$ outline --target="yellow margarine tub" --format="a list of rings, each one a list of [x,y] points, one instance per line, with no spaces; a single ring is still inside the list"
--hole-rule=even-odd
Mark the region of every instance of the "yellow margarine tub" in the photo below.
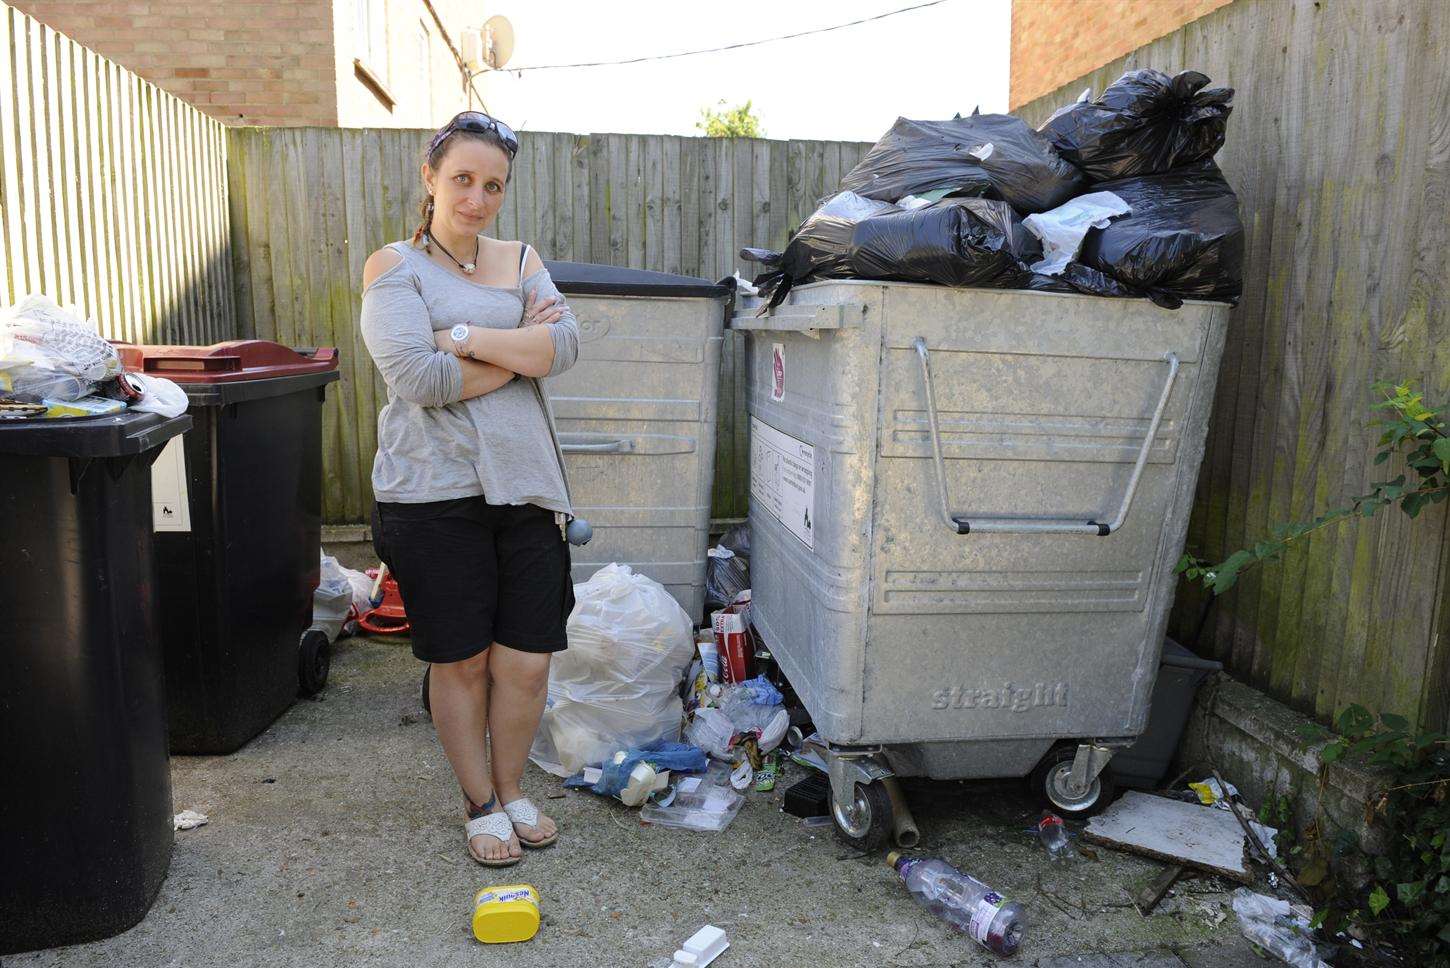
[[[478,941],[488,943],[501,943],[525,941],[536,935],[540,921],[539,896],[534,886],[524,884],[483,888],[475,896],[472,922],[473,934]]]

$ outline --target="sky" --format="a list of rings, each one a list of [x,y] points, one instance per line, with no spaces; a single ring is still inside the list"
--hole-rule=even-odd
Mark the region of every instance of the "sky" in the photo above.
[[[502,14],[512,23],[517,41],[505,71],[478,76],[477,84],[490,112],[522,130],[601,133],[703,134],[695,127],[703,107],[750,102],[766,137],[875,142],[899,116],[937,120],[973,111],[1005,112],[1008,98],[1010,0],[945,0],[937,5],[830,32],[737,50],[634,65],[514,72],[508,68],[620,59],[723,46],[831,26],[916,5],[926,0],[739,0],[726,4],[657,0],[504,0],[486,7],[483,15]]]

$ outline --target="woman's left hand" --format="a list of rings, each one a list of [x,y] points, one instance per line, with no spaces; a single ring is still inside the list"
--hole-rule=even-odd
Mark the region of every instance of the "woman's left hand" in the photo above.
[[[550,296],[540,301],[536,293],[531,293],[526,303],[521,326],[529,326],[557,322],[563,315],[564,305],[561,297]]]

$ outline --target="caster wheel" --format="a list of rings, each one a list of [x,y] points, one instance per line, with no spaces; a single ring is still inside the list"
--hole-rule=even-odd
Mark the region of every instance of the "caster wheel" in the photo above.
[[[421,704],[425,712],[427,712],[431,715],[431,710],[429,694],[429,688],[431,668],[431,664],[426,666],[421,685]]]
[[[1076,793],[1069,788],[1069,779],[1076,754],[1076,747],[1068,746],[1053,750],[1038,766],[1031,776],[1031,784],[1048,808],[1065,817],[1086,817],[1098,813],[1112,802],[1116,795],[1116,786],[1109,771],[1106,767],[1084,792]]]
[[[845,844],[861,852],[873,851],[883,844],[891,832],[893,819],[890,795],[880,781],[867,784],[855,783],[853,800],[849,809],[843,810],[836,802],[833,794],[831,805],[836,837]]]
[[[325,688],[330,670],[331,652],[331,644],[325,632],[318,629],[309,629],[304,634],[299,644],[299,694],[307,699],[316,696]]]

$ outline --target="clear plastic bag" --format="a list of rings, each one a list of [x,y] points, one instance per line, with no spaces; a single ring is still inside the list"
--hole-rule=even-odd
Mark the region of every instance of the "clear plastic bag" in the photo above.
[[[100,336],[94,323],[73,307],[61,307],[48,297],[31,294],[17,304],[0,310],[0,370],[25,366],[67,374],[91,385],[89,389],[118,375],[123,370],[115,347]]]
[[[551,664],[548,701],[531,754],[533,761],[555,775],[568,776],[624,747],[641,746],[656,740],[679,740],[683,709],[678,687],[694,654],[693,627],[689,617],[662,585],[622,564],[610,564],[574,588],[576,603],[567,625],[569,648],[555,655]]]
[[[1288,902],[1254,892],[1247,888],[1238,888],[1232,894],[1232,907],[1239,920],[1241,932],[1246,938],[1283,962],[1297,968],[1330,968],[1319,956],[1317,948],[1309,934],[1308,919],[1297,915]]]
[[[141,398],[129,406],[133,410],[156,413],[168,417],[178,416],[186,412],[189,406],[189,400],[184,390],[173,381],[136,372],[126,374],[126,379],[143,392]]]
[[[337,559],[324,553],[321,557],[320,580],[314,594],[312,626],[323,630],[331,641],[338,640],[350,616],[353,601],[352,588]]]

